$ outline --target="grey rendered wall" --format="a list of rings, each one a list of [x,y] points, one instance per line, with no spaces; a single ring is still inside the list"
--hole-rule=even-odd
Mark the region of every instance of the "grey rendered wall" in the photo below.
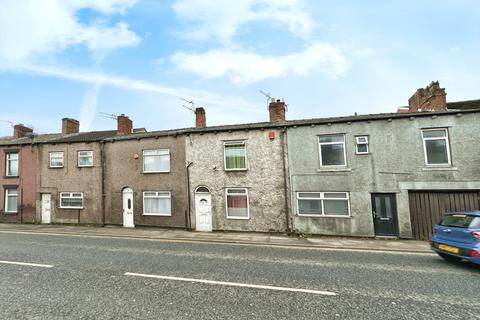
[[[101,168],[100,143],[76,143],[68,144],[64,143],[62,144],[42,144],[38,145],[38,155],[39,193],[37,214],[40,216],[41,208],[40,193],[50,193],[52,198],[52,223],[77,223],[80,215],[80,223],[85,224],[102,224],[101,183]],[[83,192],[84,196],[84,208],[79,210],[77,209],[63,209],[59,208],[59,192]],[[77,151],[92,150],[94,155],[94,167],[78,167],[77,162]],[[64,151],[64,168],[49,168],[49,153],[55,151]]]
[[[192,163],[190,170],[191,211],[192,227],[195,228],[195,214],[194,191],[199,186],[206,186],[211,190],[212,198],[213,230],[220,230],[268,232],[284,232],[286,227],[285,194],[281,133],[279,130],[251,130],[246,131],[220,132],[216,133],[192,134],[186,138],[187,161]],[[225,189],[231,187],[244,187],[248,189],[249,197],[250,220],[234,220],[226,218]],[[248,165],[248,171],[232,172],[224,171],[224,141],[245,140]],[[275,139],[270,140],[267,134],[271,131],[275,132]]]
[[[134,221],[135,225],[170,227],[184,228],[187,205],[186,165],[185,156],[185,136],[150,138],[138,140],[129,140],[110,142],[105,143],[106,159],[106,202],[106,224],[123,224],[122,190],[128,186],[134,190]],[[143,191],[171,191],[172,216],[143,216]],[[170,173],[143,173],[143,152],[147,149],[170,149]]]
[[[351,218],[316,217],[312,218],[294,215],[294,229],[299,232],[315,234],[361,236],[374,236],[371,201],[371,193],[396,193],[398,212],[400,237],[411,238],[411,230],[408,197],[408,190],[421,189],[425,190],[452,189],[478,189],[480,180],[480,146],[479,142],[480,116],[479,112],[460,115],[444,115],[385,120],[377,120],[314,126],[293,127],[288,129],[288,145],[292,206],[292,212],[297,213],[296,191],[348,191],[350,194]],[[421,128],[447,127],[449,132],[452,166],[443,168],[430,168],[425,165]],[[347,170],[339,171],[320,171],[319,156],[318,135],[346,133]],[[355,135],[369,135],[370,155],[355,155]]]

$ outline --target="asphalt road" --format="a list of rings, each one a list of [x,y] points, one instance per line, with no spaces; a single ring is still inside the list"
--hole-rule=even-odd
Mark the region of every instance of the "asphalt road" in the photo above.
[[[0,319],[376,319],[480,319],[480,269],[468,264],[454,264],[446,262],[434,255],[298,249],[124,239],[4,233],[0,233]],[[11,264],[7,262],[39,263],[45,266]],[[170,279],[128,275],[126,273],[175,278]],[[192,282],[198,280],[213,280],[221,283]],[[298,292],[290,289],[317,290],[312,292]],[[239,287],[238,285],[270,286],[266,287]],[[274,290],[281,286],[285,291]]]

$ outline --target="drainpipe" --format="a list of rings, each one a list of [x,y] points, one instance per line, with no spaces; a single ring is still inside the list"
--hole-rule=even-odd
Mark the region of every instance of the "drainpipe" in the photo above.
[[[288,154],[287,135],[287,131],[286,127],[284,127],[281,135],[282,139],[281,143],[282,147],[283,169],[284,179],[284,189],[285,205],[286,227],[286,232],[288,235],[291,231],[289,210],[288,195],[288,177],[287,160]],[[287,153],[285,153],[285,150],[287,150]]]
[[[192,162],[188,162],[186,167],[187,171],[187,207],[185,221],[185,226],[186,230],[191,230],[191,218],[190,220],[191,214],[191,202],[190,197],[191,199],[190,188],[190,184],[189,167],[194,163]]]
[[[102,193],[101,201],[102,221],[102,225],[104,228],[105,224],[105,218],[106,214],[105,209],[105,199],[106,195],[105,194],[105,168],[106,164],[105,157],[105,141],[101,141],[100,144],[101,150],[101,195]]]

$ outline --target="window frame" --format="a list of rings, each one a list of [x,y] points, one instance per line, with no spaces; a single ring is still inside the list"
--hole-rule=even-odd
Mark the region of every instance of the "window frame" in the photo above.
[[[171,156],[170,149],[166,148],[162,148],[160,149],[146,149],[142,150],[142,173],[170,173],[171,171]],[[151,155],[147,155],[147,157],[149,156],[151,157],[168,155],[168,170],[164,170],[146,171],[145,168],[145,152],[149,152],[147,151],[167,151],[167,153],[165,154]]]
[[[369,136],[367,135],[358,135],[360,136],[355,136],[356,148],[356,154],[359,155],[369,154],[370,153],[369,144]],[[360,152],[358,149],[359,145],[365,145],[367,149],[367,151],[365,152]],[[365,138],[365,142],[361,142],[360,143],[359,138]]]
[[[82,192],[59,192],[59,208],[62,209],[84,209],[84,193]],[[82,203],[82,205],[81,207],[71,206],[62,206],[62,199],[64,198],[70,198],[77,199],[81,199]],[[81,197],[74,197],[73,194],[81,194]],[[71,196],[67,197],[64,197],[63,194],[68,194]]]
[[[428,167],[445,167],[450,166],[452,165],[451,161],[450,144],[449,137],[448,128],[442,127],[444,128],[431,128],[421,129],[421,133],[423,146],[425,165]],[[429,164],[428,161],[427,149],[426,145],[426,141],[431,141],[434,140],[445,140],[446,146],[447,157],[448,161],[447,163],[435,164]],[[424,136],[424,132],[429,131],[442,131],[442,129],[445,133],[445,137],[429,137],[425,138]]]
[[[246,141],[244,140],[237,140],[233,141],[224,141],[223,145],[224,159],[224,170],[227,171],[247,171],[248,169],[248,161],[247,154]],[[236,145],[243,145],[244,148],[245,166],[244,168],[232,168],[234,169],[227,168],[226,149],[227,146],[233,146]]]
[[[94,167],[94,154],[93,150],[78,150],[77,153],[77,166],[80,167]],[[90,152],[91,154],[92,164],[90,165],[81,165],[80,162],[80,153],[82,152]],[[84,155],[83,157],[85,157]]]
[[[348,164],[347,164],[346,143],[346,137],[345,133],[341,133],[337,134],[326,134],[318,135],[317,138],[319,154],[320,168],[328,169],[331,168],[347,168]],[[344,164],[342,165],[323,165],[322,158],[322,145],[333,145],[335,144],[342,144],[343,146],[343,150]],[[322,137],[326,137],[329,136],[342,136],[344,141],[340,142],[320,142],[320,138]]]
[[[8,177],[19,177],[20,169],[20,155],[18,151],[16,152],[10,152],[6,153],[5,160],[5,176]],[[13,161],[9,158],[14,154],[17,156],[16,163],[17,161],[17,171],[15,175],[11,174],[11,171],[9,163]]]
[[[344,191],[330,191],[326,192],[316,191],[300,191],[296,193],[296,207],[297,205],[296,212],[297,216],[302,217],[315,217],[320,218],[324,217],[331,218],[352,218],[351,212],[350,197],[350,192]],[[325,214],[324,205],[324,200],[340,200],[347,201],[348,215],[333,215]],[[321,206],[322,214],[304,214],[300,213],[299,206],[299,200],[318,200],[321,202]],[[343,193],[347,196],[344,198],[325,198],[325,194],[331,194],[334,193]],[[299,195],[301,193],[319,193],[319,198],[309,197],[304,197],[300,198]]]
[[[49,168],[63,168],[64,166],[64,152],[62,151],[52,151],[50,152],[49,153]],[[62,156],[62,165],[60,166],[53,166],[52,163],[52,154],[56,154],[55,153],[61,154]]]
[[[250,212],[249,195],[248,188],[242,187],[228,187],[230,188],[225,188],[225,209],[226,219],[231,220],[249,220],[250,218]],[[229,216],[228,211],[228,196],[230,195],[244,195],[246,196],[247,204],[247,216],[245,217],[233,217]],[[242,190],[246,192],[244,193],[231,193],[227,192],[230,190]]]
[[[14,214],[18,213],[18,189],[16,188],[5,188],[4,195],[5,198],[4,203],[4,213],[7,214]],[[9,198],[11,198],[14,197],[16,198],[15,202],[16,201],[15,211],[10,211],[8,210],[8,206]],[[16,194],[13,196],[8,194],[13,190],[15,190]]]
[[[143,203],[142,214],[144,216],[172,216],[172,196],[170,191],[150,191],[146,190],[148,191],[143,191],[142,196],[142,205]],[[170,203],[170,213],[146,213],[145,210],[145,197],[146,199],[145,193],[152,193],[154,192],[157,194],[154,196],[147,196],[147,198],[148,198],[169,199]],[[163,193],[164,194],[168,193],[168,197],[166,196],[160,196],[158,195]]]

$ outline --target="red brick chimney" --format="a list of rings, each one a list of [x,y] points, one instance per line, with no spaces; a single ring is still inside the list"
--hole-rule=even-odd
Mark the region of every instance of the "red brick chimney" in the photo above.
[[[195,109],[196,122],[195,127],[198,128],[205,128],[206,126],[206,115],[205,110],[203,107],[199,107]]]
[[[25,126],[22,124],[18,124],[14,126],[14,139],[25,137],[29,134],[31,134],[33,133],[33,129],[30,128]]]
[[[77,133],[79,133],[80,124],[79,121],[71,118],[63,118],[62,121],[62,135],[72,134]]]
[[[130,120],[128,116],[123,115],[125,114],[120,114],[122,115],[117,116],[117,134],[121,135],[126,134],[131,134],[133,129],[133,124],[132,120]]]
[[[408,112],[431,111],[439,111],[446,110],[446,95],[445,88],[440,88],[439,81],[433,82],[433,81],[425,88],[419,88],[412,97],[408,100],[409,105]]]
[[[270,122],[273,123],[280,123],[285,122],[286,118],[285,117],[286,106],[285,102],[278,99],[276,101],[273,97],[270,102],[269,105],[269,112]]]

